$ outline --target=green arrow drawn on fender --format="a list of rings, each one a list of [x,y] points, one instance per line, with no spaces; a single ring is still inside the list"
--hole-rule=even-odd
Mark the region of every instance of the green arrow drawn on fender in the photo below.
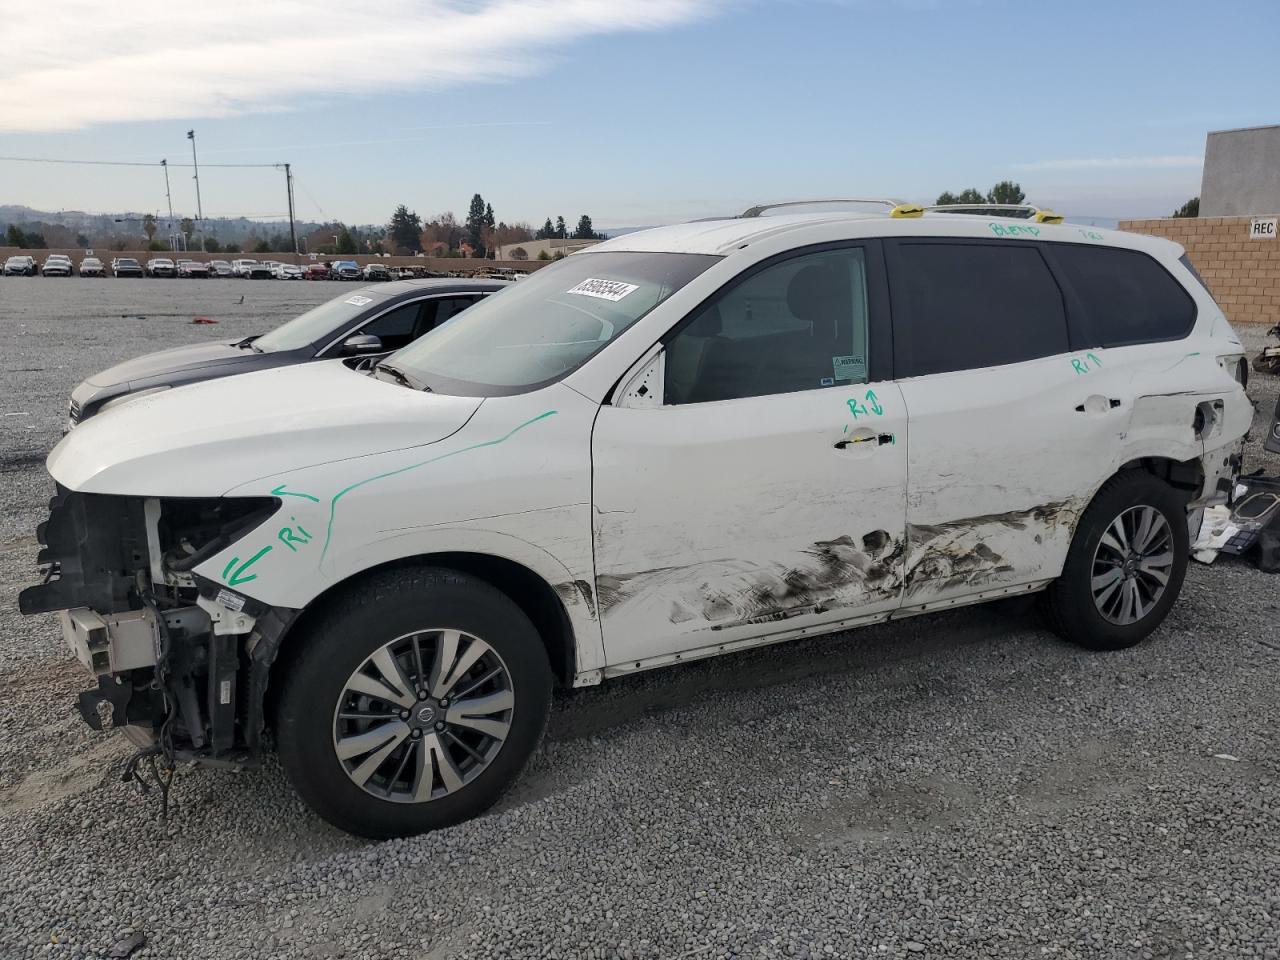
[[[244,562],[232,573],[232,568],[241,561],[238,556],[231,559],[222,572],[223,578],[230,587],[257,579],[257,574],[251,574],[243,577],[244,571],[272,550],[272,546],[268,545]]]
[[[313,502],[320,503],[319,498],[313,496],[308,494],[288,491],[284,489],[287,484],[282,484],[271,490],[271,495],[276,496],[292,496],[307,499]]]

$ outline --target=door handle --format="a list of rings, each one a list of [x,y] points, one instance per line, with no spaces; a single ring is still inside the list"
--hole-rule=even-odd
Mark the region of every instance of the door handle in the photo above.
[[[1101,414],[1111,409],[1119,408],[1122,404],[1121,398],[1110,398],[1099,395],[1091,395],[1082,403],[1075,406],[1075,411],[1081,413]]]
[[[879,446],[896,444],[896,435],[886,433],[874,434],[868,433],[842,439],[834,444],[835,449],[844,450],[854,446],[860,446],[866,444],[874,444]]]

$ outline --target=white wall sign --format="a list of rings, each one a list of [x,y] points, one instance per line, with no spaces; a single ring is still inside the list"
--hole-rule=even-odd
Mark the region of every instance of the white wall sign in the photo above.
[[[1249,233],[1250,239],[1273,240],[1277,238],[1277,217],[1268,218],[1252,218]]]

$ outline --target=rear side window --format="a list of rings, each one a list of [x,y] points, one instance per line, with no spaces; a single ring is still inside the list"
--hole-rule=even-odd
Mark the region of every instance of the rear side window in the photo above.
[[[895,320],[894,348],[896,376],[917,376],[1014,363],[1069,352],[1069,342],[1063,295],[1038,249],[1033,245],[1009,243],[899,242],[892,273]]]
[[[1189,334],[1195,322],[1196,312],[1194,301],[1182,286],[1152,257],[1134,250],[1074,245],[1054,245],[1052,256],[1084,308],[1091,341],[1104,347],[1181,339]]]

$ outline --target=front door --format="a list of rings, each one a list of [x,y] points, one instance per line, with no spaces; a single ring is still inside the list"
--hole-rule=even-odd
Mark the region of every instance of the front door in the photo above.
[[[642,410],[619,403],[602,407],[593,432],[595,585],[608,663],[628,670],[651,658],[713,650],[727,643],[889,612],[899,605],[902,581],[907,439],[906,412],[898,388],[880,373],[888,369],[888,322],[879,244],[821,247],[765,262],[731,283],[674,330],[665,340],[663,404]]]

